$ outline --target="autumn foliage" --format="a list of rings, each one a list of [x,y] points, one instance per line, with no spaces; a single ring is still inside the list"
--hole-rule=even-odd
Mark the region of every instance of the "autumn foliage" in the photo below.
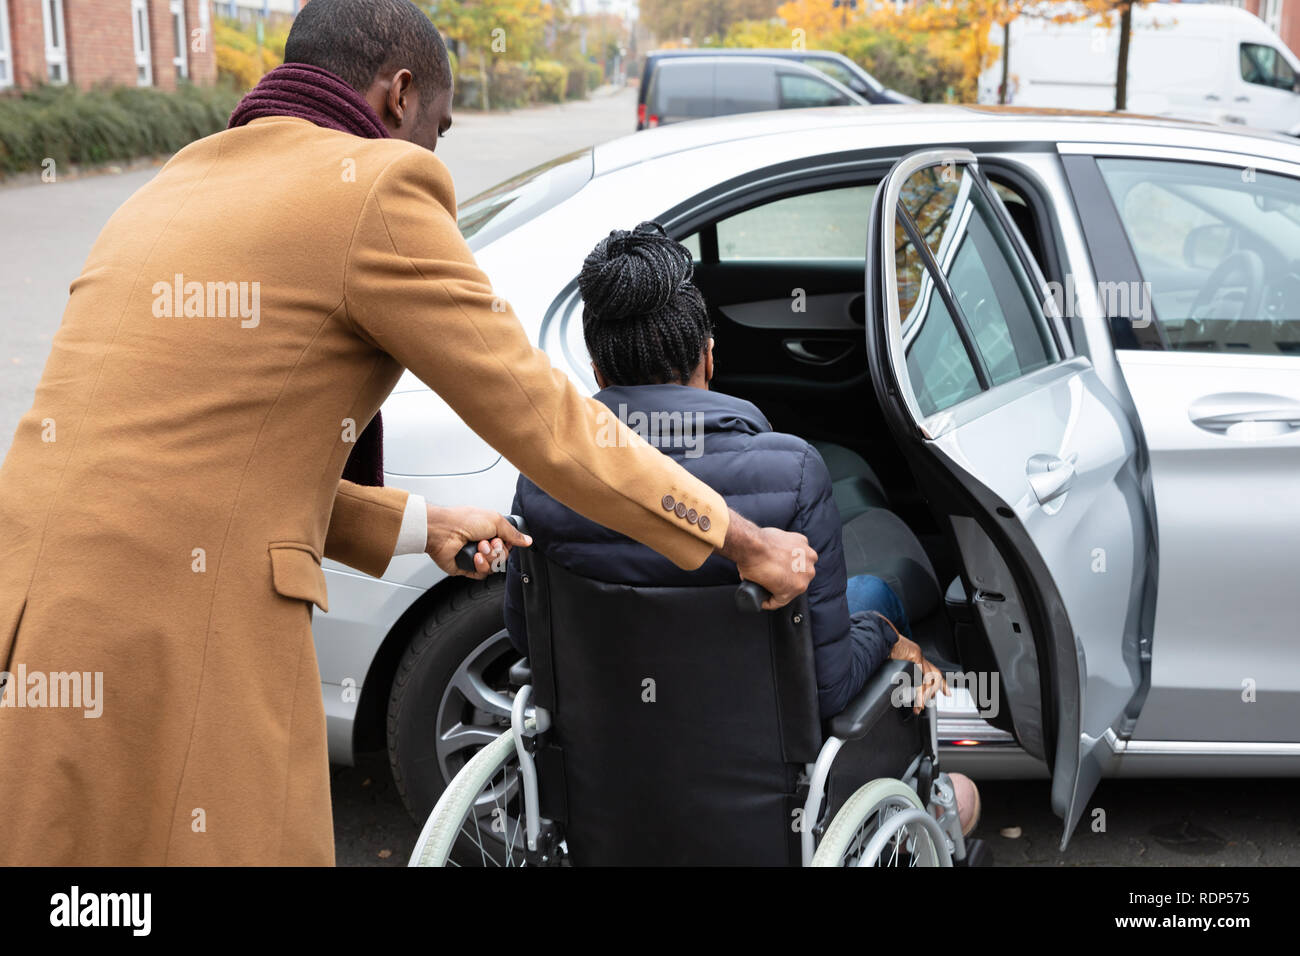
[[[843,53],[863,66],[885,84],[926,101],[975,102],[980,74],[1003,55],[1004,26],[1022,16],[1033,16],[1065,24],[1100,14],[1102,25],[1127,30],[1130,3],[1113,0],[1077,0],[1073,2],[1010,0],[945,0],[938,2],[879,3],[859,0],[857,8],[834,5],[830,0],[649,0],[641,0],[642,15],[664,45],[829,49]],[[1127,44],[1122,37],[1117,76],[1124,75]]]

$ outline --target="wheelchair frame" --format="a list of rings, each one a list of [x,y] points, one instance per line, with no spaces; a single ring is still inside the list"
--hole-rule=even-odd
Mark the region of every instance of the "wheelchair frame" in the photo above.
[[[876,813],[891,807],[898,807],[864,846],[857,865],[871,865],[897,832],[914,823],[925,831],[940,867],[963,863],[967,856],[951,782],[937,766],[937,725],[933,700],[926,705],[923,717],[928,729],[927,747],[913,759],[902,778],[880,778],[863,784],[858,793],[877,781],[895,779],[914,792],[928,783],[929,794],[922,808],[896,798],[886,798],[861,814],[860,826]],[[503,768],[508,762],[510,749],[518,759],[518,775],[523,801],[523,826],[527,860],[534,865],[558,864],[551,823],[541,816],[537,771],[526,740],[549,729],[551,722],[548,711],[532,703],[532,687],[520,673],[521,685],[513,701],[510,729],[469,761],[456,777],[473,777],[481,771],[479,761]],[[839,859],[818,858],[817,836],[827,832],[834,820],[821,821],[831,769],[848,738],[832,735],[825,740],[814,763],[805,765],[808,789],[800,829],[800,854],[803,867],[837,865]],[[446,865],[459,838],[464,817],[463,794],[452,781],[427,819],[408,866]],[[471,793],[469,812],[473,812],[475,794]],[[934,808],[942,808],[943,816],[936,819]],[[512,747],[503,750],[507,737]],[[847,800],[840,813],[849,809]]]
[[[832,719],[815,761],[805,765],[797,783],[808,787],[799,824],[799,852],[801,866],[838,865],[843,853],[830,860],[816,839],[833,831],[842,816],[855,813],[860,817],[845,846],[873,816],[895,806],[898,810],[884,818],[861,852],[857,865],[873,864],[886,844],[910,824],[918,825],[927,837],[936,866],[966,862],[967,854],[951,782],[938,768],[937,716],[932,700],[921,711],[927,733],[921,752],[912,760],[902,778],[881,777],[862,783],[840,807],[834,819],[822,820],[833,764],[847,741],[864,738],[879,717],[880,700],[894,698],[881,692],[895,685],[908,666],[900,663],[890,674],[875,674],[844,711]],[[408,865],[446,865],[460,836],[462,821],[475,812],[477,791],[470,793],[468,783],[488,770],[485,783],[492,783],[498,769],[507,767],[512,749],[518,761],[518,778],[522,792],[526,860],[534,864],[556,864],[555,823],[542,817],[537,769],[527,741],[551,728],[551,713],[533,702],[533,677],[527,659],[511,667],[509,683],[519,688],[512,703],[510,728],[471,759],[449,784],[426,821]],[[740,611],[758,612],[768,595],[754,582],[742,582],[735,594]],[[885,791],[895,780],[901,789],[860,811],[858,797]],[[467,545],[456,559],[462,567],[472,568],[474,545]],[[513,516],[509,519],[522,531],[523,519]]]

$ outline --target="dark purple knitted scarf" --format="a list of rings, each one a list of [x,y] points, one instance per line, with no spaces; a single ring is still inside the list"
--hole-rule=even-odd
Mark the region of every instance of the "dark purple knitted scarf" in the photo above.
[[[244,96],[230,117],[228,128],[236,128],[260,117],[289,116],[304,119],[323,127],[367,138],[386,138],[390,135],[380,118],[361,94],[339,77],[331,72],[309,64],[287,63],[268,72],[253,90]],[[358,438],[345,464],[342,477],[359,485],[383,486],[383,447],[381,415],[377,412]]]

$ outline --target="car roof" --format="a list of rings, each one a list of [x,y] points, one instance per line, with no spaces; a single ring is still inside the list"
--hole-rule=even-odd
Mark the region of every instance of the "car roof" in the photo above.
[[[819,49],[796,50],[784,48],[754,48],[733,47],[727,48],[664,49],[648,51],[646,58],[721,56],[739,56],[752,55],[785,58],[799,58],[810,55],[841,59],[848,59],[844,55],[835,51]]]
[[[821,71],[795,60],[758,54],[752,55],[744,55],[684,57],[680,58],[673,57],[668,60],[690,60],[690,64],[683,62],[674,63],[666,61],[656,69],[672,69],[703,64],[726,62],[730,67],[736,59],[744,62],[770,65],[774,68],[818,77],[839,85],[838,81]]]
[[[719,61],[739,59],[773,64],[782,68],[808,71],[823,76],[824,74],[797,61],[792,62],[787,58],[770,56],[758,51],[751,53],[747,51],[744,55],[710,56],[689,57],[696,63],[700,62]],[[670,68],[687,65],[663,63],[660,68]],[[679,59],[689,59],[683,57]]]
[[[876,144],[902,143],[915,145],[1044,142],[1119,143],[1158,146],[1210,147],[1236,152],[1260,153],[1300,163],[1300,143],[1291,137],[1246,128],[1117,113],[1019,107],[928,104],[887,105],[879,104],[745,113],[688,121],[642,131],[594,147],[594,175],[600,175],[623,167],[680,152],[765,137],[805,136],[815,140],[817,151],[830,153],[848,148],[866,149]],[[837,140],[854,145],[834,146]]]

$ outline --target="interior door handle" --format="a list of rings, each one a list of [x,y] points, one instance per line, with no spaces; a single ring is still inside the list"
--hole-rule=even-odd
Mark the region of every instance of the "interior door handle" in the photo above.
[[[850,354],[853,348],[853,343],[835,340],[817,339],[787,339],[783,341],[784,347],[791,356],[801,362],[814,365],[831,365],[841,360]]]
[[[1188,410],[1189,419],[1197,427],[1209,432],[1240,440],[1258,440],[1287,435],[1300,430],[1300,403],[1281,396],[1258,393],[1222,393],[1204,397],[1193,403]]]
[[[1026,465],[1026,472],[1031,489],[1040,505],[1045,505],[1062,497],[1072,486],[1076,475],[1077,451],[1065,458],[1053,455],[1041,454],[1031,456]]]

